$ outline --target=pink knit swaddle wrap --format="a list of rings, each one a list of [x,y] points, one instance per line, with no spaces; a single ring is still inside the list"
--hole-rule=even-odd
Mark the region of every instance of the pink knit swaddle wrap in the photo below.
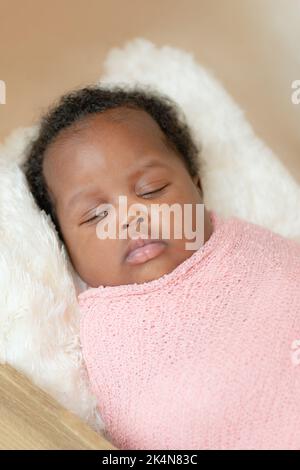
[[[78,296],[81,313],[81,341],[92,389],[97,396],[99,409],[106,426],[107,435],[119,449],[300,449],[300,244],[277,235],[266,229],[233,217],[225,220],[210,211],[215,231],[205,244],[171,272],[158,279],[142,284],[90,288]]]

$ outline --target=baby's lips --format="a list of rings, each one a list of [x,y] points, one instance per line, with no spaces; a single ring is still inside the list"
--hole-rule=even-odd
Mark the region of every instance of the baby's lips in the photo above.
[[[146,235],[144,238],[140,237],[135,239],[130,239],[127,245],[124,256],[124,261],[128,259],[133,257],[133,253],[137,251],[136,250],[145,246],[154,244],[159,242],[160,243],[166,244],[166,243],[159,239],[155,239],[148,237],[147,239]],[[141,251],[138,252],[141,253]]]
[[[164,251],[167,245],[166,243],[160,240],[150,240],[149,243],[138,246],[134,249],[129,252],[125,259],[126,262],[133,265],[140,264],[157,257]]]

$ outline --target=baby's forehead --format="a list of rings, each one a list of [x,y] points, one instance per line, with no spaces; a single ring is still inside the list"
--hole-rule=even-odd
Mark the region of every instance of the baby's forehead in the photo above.
[[[66,170],[70,165],[75,168],[81,168],[85,171],[88,166],[104,164],[108,167],[113,167],[114,171],[118,172],[119,159],[129,166],[142,158],[153,155],[160,159],[173,155],[174,151],[167,137],[153,118],[145,110],[127,108],[123,109],[118,108],[99,113],[89,114],[81,119],[65,130],[53,144],[49,146],[45,154],[44,167],[54,165],[55,171]]]
[[[143,109],[123,106],[121,107],[112,108],[102,112],[90,113],[78,119],[64,130],[62,132],[78,134],[81,132],[89,130],[100,129],[106,125],[115,124],[139,124],[140,127],[150,128],[158,132],[162,132],[159,126],[153,117],[146,111]]]
[[[148,112],[143,109],[123,106],[106,110],[103,112],[91,113],[82,117],[61,131],[53,143],[54,146],[63,147],[66,143],[88,141],[95,137],[101,137],[105,138],[110,134],[110,138],[117,136],[126,129],[131,133],[135,140],[146,141],[159,144],[163,143],[165,148],[169,147],[168,139],[155,120]]]

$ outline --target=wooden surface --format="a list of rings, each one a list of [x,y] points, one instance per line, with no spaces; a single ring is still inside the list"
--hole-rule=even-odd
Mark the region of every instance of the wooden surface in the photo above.
[[[68,450],[72,449],[85,450],[104,450],[115,449],[112,445],[74,415],[61,407],[58,403],[43,391],[36,387],[25,377],[8,365],[0,365],[0,449],[13,450],[29,449],[58,450]]]

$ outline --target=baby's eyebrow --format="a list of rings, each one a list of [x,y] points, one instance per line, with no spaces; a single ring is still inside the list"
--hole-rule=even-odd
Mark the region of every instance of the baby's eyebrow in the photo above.
[[[161,160],[153,158],[148,159],[141,164],[141,162],[137,169],[135,165],[135,170],[131,172],[128,177],[130,180],[134,178],[139,174],[143,172],[145,168],[149,168],[158,167],[166,168],[166,164]],[[67,204],[66,210],[70,210],[80,198],[86,194],[88,194],[92,199],[93,195],[93,190],[92,193],[90,188],[88,189],[82,189],[75,193],[71,198]],[[101,192],[98,188],[94,190],[95,193],[97,190],[97,200],[99,200],[99,193],[101,197]],[[103,199],[98,202],[105,202],[104,194],[102,195]]]
[[[166,163],[165,163],[160,159],[151,158],[138,165],[138,168],[134,167],[136,168],[130,172],[129,173],[129,178],[132,179],[142,172],[145,168],[160,167],[166,167]]]
[[[81,189],[72,196],[67,205],[66,209],[69,210],[73,207],[72,206],[76,205],[76,202],[80,200],[80,198],[86,194],[89,194],[90,198],[92,198],[94,193],[96,192],[96,190],[92,191],[94,192],[90,192],[90,189]],[[99,196],[98,198],[99,193],[102,193],[99,190],[99,188],[97,188],[97,200],[100,202],[105,202],[104,195],[102,200],[99,200]]]

